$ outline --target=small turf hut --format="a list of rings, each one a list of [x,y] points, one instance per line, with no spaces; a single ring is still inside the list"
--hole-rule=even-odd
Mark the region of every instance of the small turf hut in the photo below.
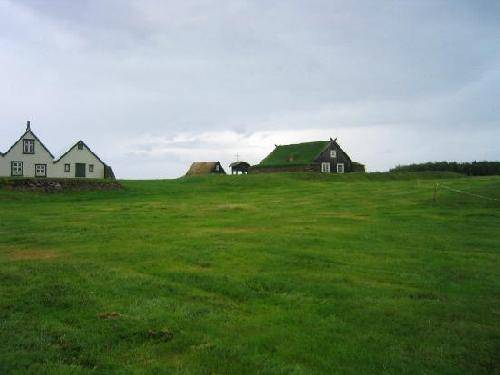
[[[318,141],[295,144],[283,145],[276,145],[275,149],[264,159],[258,165],[251,167],[251,172],[314,172],[333,173],[360,172],[364,171],[364,167],[361,163],[352,162],[349,156],[339,145],[336,139],[331,139],[328,141]]]
[[[213,174],[226,174],[221,164],[217,161],[218,162],[193,162],[186,174],[186,176],[202,175]]]
[[[231,174],[237,174],[241,173],[243,174],[247,174],[250,168],[250,164],[246,162],[242,161],[237,161],[230,164],[231,172]]]

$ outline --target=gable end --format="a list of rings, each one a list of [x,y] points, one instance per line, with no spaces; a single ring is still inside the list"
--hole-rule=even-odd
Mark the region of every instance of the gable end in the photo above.
[[[105,166],[106,166],[106,162],[105,164],[82,140],[81,140],[77,142],[64,153],[56,160],[55,159],[54,164],[59,162],[62,159],[74,149],[77,148],[81,150],[85,149],[92,155],[100,162]]]
[[[36,135],[32,130],[28,128],[22,135],[6,152],[1,155],[5,156],[19,143],[29,134],[31,135],[32,139],[38,142],[42,147],[50,156],[54,160],[54,156],[50,151]]]

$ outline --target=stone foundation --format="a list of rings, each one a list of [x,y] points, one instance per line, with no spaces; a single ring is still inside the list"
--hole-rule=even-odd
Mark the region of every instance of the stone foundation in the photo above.
[[[44,179],[28,178],[8,179],[0,179],[0,188],[8,190],[23,191],[46,192],[77,191],[97,191],[122,190],[123,186],[117,181],[108,181],[84,179]]]

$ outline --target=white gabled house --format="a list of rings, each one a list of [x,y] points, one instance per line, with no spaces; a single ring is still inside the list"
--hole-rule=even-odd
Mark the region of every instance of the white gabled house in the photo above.
[[[41,178],[45,177],[54,178],[89,178],[100,179],[109,178],[113,179],[114,175],[112,169],[101,160],[83,141],[79,141],[65,153],[56,160],[52,154],[33,132],[28,121],[26,130],[19,140],[13,144],[7,152],[3,153],[0,152],[0,177],[37,177]]]

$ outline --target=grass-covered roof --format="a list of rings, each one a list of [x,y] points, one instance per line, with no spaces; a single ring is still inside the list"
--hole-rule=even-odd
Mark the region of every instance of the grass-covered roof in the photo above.
[[[306,165],[312,163],[314,160],[325,148],[328,145],[329,141],[316,141],[314,142],[310,142],[295,144],[277,146],[265,159],[261,161],[260,166],[272,166],[295,165]]]
[[[189,170],[187,171],[186,176],[199,175],[208,174],[216,172],[216,167],[219,163],[220,162],[193,162],[191,165]],[[220,173],[225,173],[225,172],[222,167],[223,166],[220,166],[221,170]],[[220,172],[218,171],[217,171],[218,174]]]

